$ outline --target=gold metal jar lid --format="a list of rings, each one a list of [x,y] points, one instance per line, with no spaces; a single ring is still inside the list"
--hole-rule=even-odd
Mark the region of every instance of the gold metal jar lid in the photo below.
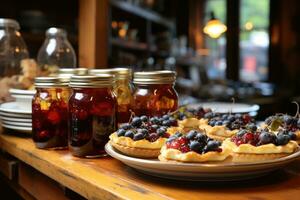
[[[107,74],[111,74],[115,76],[115,79],[119,80],[122,79],[131,79],[132,77],[132,70],[128,68],[111,68],[107,69],[90,69],[89,72],[90,75]]]
[[[88,73],[88,69],[86,68],[60,68],[58,72],[58,76],[63,77],[71,77],[73,75],[87,75]]]
[[[99,74],[97,75],[83,75],[81,76],[77,75],[71,76],[70,83],[70,87],[89,88],[96,88],[107,87],[111,87],[115,84],[114,75],[108,74]]]
[[[164,71],[155,71],[139,72],[135,72],[134,74],[133,83],[138,84],[173,84],[176,80],[176,72],[174,71],[162,70]]]
[[[35,87],[40,88],[46,88],[63,87],[68,87],[69,81],[70,80],[69,78],[59,77],[36,77],[35,80]]]

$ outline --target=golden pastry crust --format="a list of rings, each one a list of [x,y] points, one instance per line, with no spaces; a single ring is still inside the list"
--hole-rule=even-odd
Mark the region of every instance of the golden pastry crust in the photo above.
[[[189,118],[182,120],[178,120],[178,126],[182,128],[185,131],[183,132],[187,132],[191,130],[200,130],[199,127],[201,123],[200,120],[199,120],[196,118]]]
[[[191,151],[186,153],[182,153],[182,152],[176,149],[168,148],[165,146],[163,146],[160,152],[161,153],[159,156],[159,160],[163,161],[167,161],[171,160],[173,161],[195,163],[213,161],[222,161],[226,159],[230,154],[230,150],[221,146],[222,150],[222,152],[216,152],[214,151],[208,152],[204,154],[199,154],[195,152]]]
[[[140,148],[124,146],[113,142],[114,141],[110,141],[110,144],[115,148],[124,154],[127,155],[135,157],[144,158],[157,158],[160,153],[160,149],[150,149]]]
[[[238,132],[238,130],[230,130],[224,126],[213,126],[213,127],[207,124],[207,121],[204,121],[204,120],[200,123],[199,128],[200,129],[205,130],[205,131],[207,135],[208,136],[214,139],[219,141],[223,141],[228,138],[230,138]]]
[[[276,153],[260,154],[242,153],[232,153],[232,162],[240,163],[243,162],[243,163],[248,162],[257,162],[262,161],[271,160],[283,157],[290,155],[289,153]]]
[[[118,144],[122,146],[135,148],[150,149],[159,149],[163,146],[167,139],[168,138],[160,138],[155,141],[156,142],[151,142],[145,139],[135,141],[128,137],[123,137],[125,136],[118,137],[116,133],[114,133],[110,135],[110,141],[111,141],[116,144]]]
[[[167,129],[167,133],[170,133],[168,134],[173,135],[177,132],[183,133],[184,131],[185,130],[181,127],[170,127]]]

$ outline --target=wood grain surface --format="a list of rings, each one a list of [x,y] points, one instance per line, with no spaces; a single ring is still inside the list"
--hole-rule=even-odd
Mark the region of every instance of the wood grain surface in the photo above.
[[[4,150],[33,167],[39,171],[72,190],[89,199],[173,199],[196,200],[200,199],[215,200],[241,199],[248,200],[263,200],[268,199],[272,200],[283,199],[299,199],[300,191],[300,161],[299,159],[282,170],[276,171],[271,174],[258,179],[239,182],[225,183],[198,183],[179,181],[173,181],[147,176],[137,172],[118,161],[109,157],[97,159],[82,159],[73,157],[67,150],[61,150],[57,151],[51,150],[41,150],[36,148],[30,138],[23,138],[1,134],[0,137],[0,147]]]

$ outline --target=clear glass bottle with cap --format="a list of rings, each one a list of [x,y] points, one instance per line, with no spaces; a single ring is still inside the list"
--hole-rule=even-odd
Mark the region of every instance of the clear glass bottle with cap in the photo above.
[[[135,90],[133,95],[134,103],[133,102],[134,108],[134,113],[139,116],[143,115],[152,116],[161,116],[170,112],[177,110],[178,106],[178,95],[174,88],[174,86],[176,79],[176,73],[173,71],[168,71],[166,70],[164,71],[135,72],[134,75],[133,82],[135,85]]]
[[[70,94],[70,90],[68,86],[69,82],[69,79],[56,77],[36,77],[35,80],[36,93],[32,101],[32,130],[33,140],[38,148],[66,148],[68,145],[68,101]]]
[[[29,54],[25,43],[19,31],[20,27],[18,22],[12,19],[8,19],[0,18],[0,77],[16,75],[21,73],[21,60],[29,58]]]
[[[37,62],[42,72],[46,75],[50,74],[55,73],[57,72],[59,68],[75,68],[76,66],[76,55],[74,50],[67,38],[67,33],[64,29],[52,27],[53,28],[49,28],[46,32],[46,38],[43,44],[38,53],[37,60]]]
[[[111,74],[115,76],[115,83],[114,88],[113,90],[117,98],[118,107],[117,114],[117,120],[118,124],[125,123],[129,122],[130,117],[133,103],[133,86],[131,81],[132,79],[132,70],[128,68],[112,68],[108,69],[91,69],[89,73],[97,75],[98,74]]]
[[[95,76],[72,76],[70,82],[70,86],[73,92],[69,100],[69,117],[70,131],[69,146],[71,151],[74,156],[91,158],[107,155],[104,149],[104,145],[109,141],[109,135],[116,130],[116,119],[117,103],[116,98],[113,92],[114,76],[107,74],[103,74]]]

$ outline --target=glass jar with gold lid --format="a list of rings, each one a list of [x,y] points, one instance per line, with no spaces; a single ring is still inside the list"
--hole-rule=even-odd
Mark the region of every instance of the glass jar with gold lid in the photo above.
[[[109,69],[92,69],[88,72],[91,74],[111,74],[115,76],[115,83],[114,88],[113,90],[117,98],[118,105],[117,118],[118,124],[125,123],[129,121],[131,114],[133,99],[133,86],[131,82],[132,78],[132,73],[131,69],[127,68],[111,68]]]
[[[109,136],[112,133],[116,130],[116,119],[117,103],[116,98],[113,92],[114,76],[107,74],[102,74],[95,76],[88,75],[78,76],[72,76],[70,82],[70,86],[73,92],[69,100],[69,117],[70,131],[69,146],[71,151],[74,156],[83,157],[97,157],[107,155],[104,149],[104,145],[108,142]]]
[[[176,72],[164,70],[164,71],[135,72],[134,75],[133,82],[135,86],[135,90],[133,96],[134,101],[133,106],[134,104],[133,110],[136,115],[161,116],[170,112],[175,111],[178,107],[178,95],[174,88],[175,83],[176,79]]]
[[[33,140],[38,148],[66,148],[68,145],[68,101],[70,94],[68,85],[69,83],[69,79],[56,77],[36,77],[35,80],[36,93],[32,101],[32,130]]]

